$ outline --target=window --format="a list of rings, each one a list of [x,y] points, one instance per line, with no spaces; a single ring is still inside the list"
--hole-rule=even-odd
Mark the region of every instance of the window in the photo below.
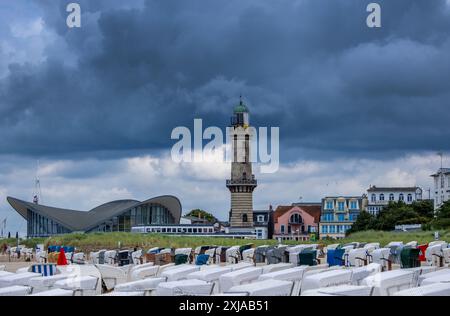
[[[243,222],[248,222],[248,218],[247,214],[243,214],[242,219]]]
[[[394,201],[394,195],[392,192],[389,196],[389,201]]]
[[[282,234],[286,233],[285,232],[285,225],[281,225],[280,228],[281,235]]]
[[[353,209],[357,209],[357,201],[351,201],[350,204],[350,208]]]
[[[328,233],[328,225],[323,225],[322,228],[322,233]]]
[[[408,202],[412,202],[412,194],[408,194],[407,196],[407,200]]]
[[[376,201],[376,196],[377,195],[373,194],[371,196],[371,201],[374,202]]]
[[[380,201],[384,201],[384,194],[380,194],[379,199]]]
[[[264,222],[265,216],[263,215],[258,215],[257,217],[257,221],[260,223]]]
[[[342,221],[341,222],[345,220],[345,215],[343,214],[338,214],[338,221]]]
[[[302,221],[300,214],[296,213],[295,213],[291,215],[290,219],[290,223],[297,224],[301,223]]]
[[[349,215],[349,220],[352,221],[356,221],[359,214],[353,214],[355,213]]]
[[[336,231],[336,226],[335,225],[331,225],[329,226],[330,230],[329,229],[330,233],[335,233]]]
[[[340,211],[344,211],[345,209],[345,202],[341,201],[339,202],[338,203],[338,210]]]
[[[404,201],[404,195],[405,194],[401,193],[399,195],[399,201]]]
[[[326,209],[332,210],[334,208],[333,205],[334,204],[333,201],[327,201],[326,204]]]

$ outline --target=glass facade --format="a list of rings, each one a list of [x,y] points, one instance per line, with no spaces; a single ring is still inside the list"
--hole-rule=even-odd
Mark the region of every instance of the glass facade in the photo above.
[[[70,233],[71,231],[65,227],[50,219],[28,209],[27,212],[27,237],[46,237],[52,235]]]
[[[115,231],[126,232],[130,232],[132,227],[139,226],[158,225],[171,224],[175,224],[175,220],[170,211],[165,207],[159,204],[151,203],[147,204],[143,204],[128,210],[123,213],[108,220],[88,231],[91,232],[111,232]]]

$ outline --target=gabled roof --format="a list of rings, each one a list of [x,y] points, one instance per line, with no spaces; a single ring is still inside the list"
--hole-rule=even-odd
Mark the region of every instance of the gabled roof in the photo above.
[[[302,205],[279,206],[277,207],[274,213],[274,221],[277,222],[278,217],[282,216],[283,215],[292,209],[292,208],[297,207],[304,211],[313,217],[315,222],[317,223],[320,221],[321,209],[321,204],[319,204],[313,203],[315,204],[307,205]]]
[[[431,175],[433,177],[439,176],[441,173],[444,174],[450,174],[450,168],[439,168],[437,172],[436,173]]]
[[[96,207],[88,211],[82,211],[52,207],[24,201],[11,197],[6,197],[9,203],[23,218],[27,219],[27,210],[29,209],[50,219],[73,231],[86,231],[91,229],[108,219],[117,216],[134,207],[149,203],[155,203],[160,204],[167,208],[172,214],[176,222],[179,222],[181,215],[181,204],[177,197],[166,195],[152,198],[142,202],[135,200],[119,200],[106,203]]]

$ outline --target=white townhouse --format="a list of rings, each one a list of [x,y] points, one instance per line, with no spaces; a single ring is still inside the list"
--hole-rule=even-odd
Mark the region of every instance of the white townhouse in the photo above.
[[[450,168],[441,168],[434,174],[430,176],[434,178],[434,208],[435,210],[441,207],[444,202],[450,200]]]
[[[407,204],[411,204],[415,201],[422,200],[422,196],[423,190],[419,187],[416,186],[412,187],[383,187],[371,186],[367,191],[368,203],[367,207],[367,211],[373,215],[377,215],[381,209],[389,204],[389,202],[401,201]]]

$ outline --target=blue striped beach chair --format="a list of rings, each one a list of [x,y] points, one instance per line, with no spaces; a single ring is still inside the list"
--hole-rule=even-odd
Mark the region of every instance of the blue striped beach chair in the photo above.
[[[31,272],[38,273],[42,274],[42,276],[50,276],[55,275],[57,270],[56,265],[57,264],[35,264],[31,266]]]

